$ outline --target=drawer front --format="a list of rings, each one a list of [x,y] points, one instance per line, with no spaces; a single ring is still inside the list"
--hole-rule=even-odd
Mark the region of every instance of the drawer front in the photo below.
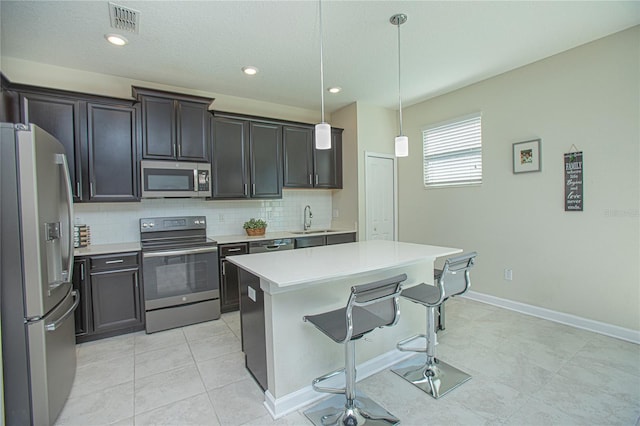
[[[107,255],[93,256],[90,257],[90,264],[91,270],[102,269],[120,269],[134,267],[139,265],[138,252],[133,253],[111,254]]]
[[[345,233],[343,234],[339,234],[327,235],[326,238],[326,244],[329,245],[340,244],[354,242],[356,241],[355,237],[355,233]]]
[[[229,244],[219,245],[219,253],[221,258],[229,256],[245,254],[249,253],[248,252],[248,245],[245,243],[239,243],[237,244]]]
[[[304,248],[320,246],[324,246],[326,243],[326,239],[324,235],[322,236],[316,236],[300,238],[295,238],[295,248]]]

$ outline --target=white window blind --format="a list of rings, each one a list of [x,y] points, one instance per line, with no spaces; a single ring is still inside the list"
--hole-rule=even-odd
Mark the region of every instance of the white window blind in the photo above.
[[[423,129],[423,146],[424,160],[423,164],[424,182],[425,187],[436,187],[478,184],[482,182],[482,151],[481,128],[481,115],[479,113]]]

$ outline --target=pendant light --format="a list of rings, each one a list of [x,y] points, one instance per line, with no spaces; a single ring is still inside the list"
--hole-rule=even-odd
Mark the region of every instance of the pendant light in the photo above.
[[[402,109],[401,86],[401,66],[400,57],[401,59],[400,50],[401,46],[400,41],[400,26],[407,21],[407,16],[403,13],[394,15],[390,18],[390,22],[398,27],[398,88],[399,110],[399,127],[400,133],[395,139],[395,157],[408,157],[408,137],[403,134],[402,119]]]
[[[319,19],[320,41],[320,72],[321,94],[321,123],[315,125],[315,148],[321,150],[331,149],[331,128],[329,124],[325,122],[324,111],[324,87],[323,64],[323,37],[322,14],[322,7],[321,0],[319,0]]]

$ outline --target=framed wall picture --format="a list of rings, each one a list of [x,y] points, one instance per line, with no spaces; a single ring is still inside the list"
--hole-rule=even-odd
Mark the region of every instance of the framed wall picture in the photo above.
[[[513,143],[513,174],[531,172],[537,172],[541,171],[541,140],[539,139],[528,141]]]

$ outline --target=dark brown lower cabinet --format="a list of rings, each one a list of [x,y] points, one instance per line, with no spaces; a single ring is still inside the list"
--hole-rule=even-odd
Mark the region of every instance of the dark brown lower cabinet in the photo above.
[[[91,256],[76,259],[74,282],[74,288],[80,289],[81,302],[75,313],[76,319],[76,339],[78,343],[127,333],[144,329],[144,313],[138,251],[127,253]]]
[[[245,355],[245,365],[260,387],[265,391],[268,387],[266,352],[266,332],[264,314],[264,292],[260,288],[260,278],[248,272],[243,269],[239,268],[240,294],[241,337],[242,349]]]
[[[239,309],[240,296],[239,283],[239,274],[238,267],[234,264],[225,259],[234,255],[248,254],[248,245],[245,243],[235,243],[233,244],[219,244],[220,268],[221,312],[227,312],[234,311]]]

